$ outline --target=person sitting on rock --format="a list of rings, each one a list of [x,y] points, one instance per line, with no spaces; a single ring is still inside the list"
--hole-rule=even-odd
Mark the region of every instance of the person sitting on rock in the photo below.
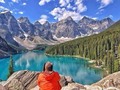
[[[38,81],[37,82],[40,90],[60,90],[61,88],[59,81],[60,81],[60,77],[58,73],[58,72],[53,71],[53,64],[50,62],[46,62],[44,65],[43,70],[44,71],[40,73],[38,77]]]

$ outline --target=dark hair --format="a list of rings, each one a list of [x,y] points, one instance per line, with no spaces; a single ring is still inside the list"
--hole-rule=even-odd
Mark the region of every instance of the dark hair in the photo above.
[[[48,71],[53,71],[53,65],[52,65],[48,67],[47,68]],[[46,63],[44,63],[43,67],[43,71],[45,71],[45,67]]]
[[[46,69],[49,71],[53,71],[53,65],[52,65]]]

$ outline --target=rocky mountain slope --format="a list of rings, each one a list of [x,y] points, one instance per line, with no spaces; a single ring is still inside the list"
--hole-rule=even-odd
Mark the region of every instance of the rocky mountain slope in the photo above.
[[[35,22],[34,26],[30,21],[29,21],[27,17],[20,17],[17,21],[15,18],[10,12],[11,11],[3,11],[1,12],[0,13],[0,36],[4,39],[9,43],[11,43],[9,44],[18,48],[22,48],[24,47],[30,50],[36,48],[37,46],[37,45],[41,44],[45,45],[43,44],[47,44],[49,45],[53,44],[54,39],[52,37],[52,33],[50,31],[46,30],[44,30],[44,28],[37,28],[40,27],[40,23],[38,27]],[[48,27],[44,27],[46,28]]]
[[[81,33],[82,31],[79,27],[77,23],[70,17],[69,17],[65,19],[60,21],[55,24],[57,26],[54,27],[55,31],[54,29],[55,33],[55,36],[59,38],[64,37],[75,38],[77,36],[81,36]],[[56,28],[55,29],[55,27],[56,27]]]
[[[87,17],[83,17],[78,23],[78,25],[87,33],[84,33],[88,35],[97,34],[101,32],[109,27],[114,23],[110,18],[106,18],[102,20],[95,20]]]
[[[60,90],[120,90],[120,72],[115,72],[117,73],[114,73],[110,75],[109,75],[98,82],[94,84],[90,85],[84,85],[74,82],[74,81],[71,77],[67,76],[62,76],[61,74],[61,78],[60,83],[62,87],[62,89]],[[40,88],[37,85],[37,78],[39,74],[39,72],[29,71],[20,71],[13,73],[8,80],[4,82],[0,82],[4,87],[7,90],[37,90]],[[0,84],[0,89],[3,88],[3,86],[2,88]]]
[[[110,18],[106,18],[102,20],[95,20],[85,16],[85,17],[82,18],[79,22],[75,22],[71,17],[69,17],[65,19],[55,23],[51,25],[51,30],[55,31],[54,32],[53,34],[57,37],[59,38],[62,37],[67,37],[72,38],[79,37],[88,36],[93,34],[97,34],[101,32],[109,27],[113,24],[114,24],[114,20],[113,22]]]
[[[19,26],[16,19],[15,19],[13,15],[12,17],[12,14],[8,11],[3,11],[5,12],[0,12],[0,36],[4,39],[9,43],[14,45],[19,46],[17,42],[15,41],[14,41],[13,37],[15,36],[19,36],[19,37],[23,36],[23,33],[19,27]]]
[[[17,51],[9,45],[8,44],[4,39],[0,37],[0,58],[4,57],[9,56],[12,54],[13,54],[17,53]]]

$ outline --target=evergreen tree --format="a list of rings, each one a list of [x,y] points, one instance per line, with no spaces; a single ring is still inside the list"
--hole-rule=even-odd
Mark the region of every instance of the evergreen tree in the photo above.
[[[8,78],[14,73],[14,71],[13,60],[12,56],[10,56],[10,60],[9,67]]]

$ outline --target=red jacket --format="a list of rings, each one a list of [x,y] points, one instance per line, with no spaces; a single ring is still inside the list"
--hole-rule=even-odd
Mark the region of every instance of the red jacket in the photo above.
[[[43,72],[39,74],[38,78],[38,82],[37,82],[40,89],[41,90],[60,90],[61,88],[60,84],[59,83],[60,77],[58,73],[54,71],[51,73]]]

